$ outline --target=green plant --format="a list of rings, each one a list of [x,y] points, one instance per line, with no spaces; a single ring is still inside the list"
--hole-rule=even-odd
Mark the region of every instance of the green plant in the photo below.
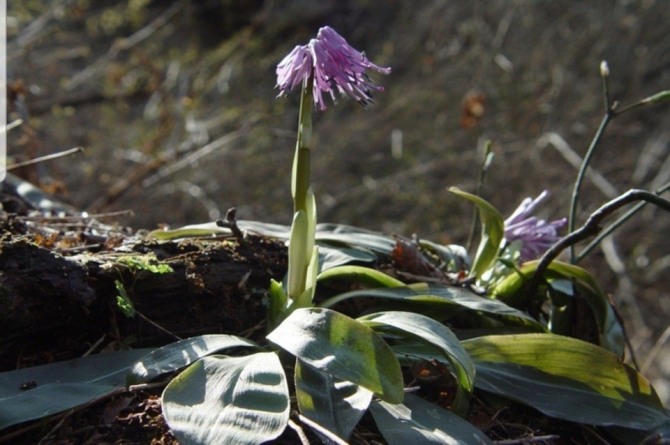
[[[331,28],[324,28],[310,45],[308,54],[300,46],[278,67],[279,85],[283,92],[289,90],[297,80],[282,81],[282,66],[288,63],[288,70],[306,70],[296,77],[302,84],[298,139],[292,172],[292,190],[295,214],[288,238],[289,264],[285,283],[272,282],[270,286],[268,320],[271,331],[266,339],[296,357],[292,367],[296,393],[296,403],[301,416],[320,434],[333,440],[346,440],[372,402],[373,395],[388,404],[399,405],[404,399],[404,382],[400,363],[390,344],[395,340],[422,341],[433,346],[456,371],[459,388],[452,409],[465,415],[474,380],[474,366],[453,333],[445,326],[424,315],[395,311],[354,319],[331,309],[312,307],[319,269],[319,249],[315,246],[316,230],[316,213],[314,195],[309,184],[309,159],[311,147],[311,105],[313,100],[324,109],[319,92],[332,86],[324,81],[318,67],[323,66],[331,70],[329,77],[338,78],[336,68],[328,65],[342,63],[341,56],[351,57],[351,65],[342,65],[337,68],[352,71],[371,66],[365,57],[351,48]],[[167,386],[163,394],[165,416],[179,438],[189,443],[258,443],[278,436],[289,424],[290,397],[284,369],[276,352],[271,350],[242,357],[210,357],[197,360]],[[403,285],[369,269],[358,270],[357,280],[380,284]],[[366,82],[362,71],[353,79],[340,77],[343,87],[367,95],[361,88]],[[342,266],[330,269],[327,279],[350,276],[353,269]],[[468,434],[485,440],[484,435],[469,426]],[[446,426],[454,415],[445,410],[442,416]],[[314,57],[314,71],[303,66],[310,57]],[[204,396],[194,400],[192,394],[200,392],[204,385]],[[384,336],[391,336],[392,342],[385,341]]]

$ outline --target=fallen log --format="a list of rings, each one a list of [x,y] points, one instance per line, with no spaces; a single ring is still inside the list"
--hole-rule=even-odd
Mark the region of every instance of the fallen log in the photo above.
[[[135,235],[120,239],[117,231],[113,249],[87,247],[86,242],[73,248],[71,238],[66,249],[60,249],[57,240],[46,241],[40,234],[46,226],[27,228],[22,234],[6,231],[0,242],[0,357],[0,370],[7,370],[76,357],[110,345],[115,342],[133,342],[125,346],[139,347],[164,343],[168,337],[184,337],[207,333],[240,333],[251,329],[263,321],[265,316],[265,294],[271,278],[281,279],[286,270],[286,248],[281,241],[257,236],[247,236],[242,244],[234,237],[172,241],[158,241]],[[128,319],[117,305],[120,289],[126,293],[138,315]],[[152,273],[151,264],[165,266],[166,273]],[[62,240],[66,238],[61,230],[58,236]]]

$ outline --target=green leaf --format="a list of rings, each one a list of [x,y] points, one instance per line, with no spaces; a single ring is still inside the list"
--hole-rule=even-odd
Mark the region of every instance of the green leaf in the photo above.
[[[372,392],[358,385],[345,381],[340,380],[297,359],[295,370],[295,377],[296,397],[300,411],[303,415],[346,441],[355,427],[367,410],[372,398]]]
[[[268,325],[275,328],[281,320],[287,307],[288,298],[281,282],[271,279],[268,294]]]
[[[386,256],[390,255],[395,246],[396,242],[393,237],[369,230],[341,224],[322,223],[317,225],[316,238],[320,244],[341,245],[353,247],[361,249],[366,249],[372,252]]]
[[[409,286],[412,290],[421,295],[433,297],[437,297],[446,304],[456,305],[471,312],[484,314],[501,320],[507,325],[515,325],[522,326],[534,331],[545,331],[546,329],[532,317],[526,313],[518,310],[509,306],[503,302],[490,298],[480,296],[469,289],[439,284],[416,283]]]
[[[293,223],[291,229],[291,235],[289,240],[288,253],[287,293],[290,299],[294,299],[300,296],[305,290],[305,277],[310,258],[306,249],[308,242],[308,236],[309,222],[306,212],[301,210],[294,214]]]
[[[343,246],[334,247],[321,244],[319,246],[320,259],[319,259],[321,271],[325,271],[335,267],[341,266],[353,263],[373,263],[377,258],[375,254],[367,250],[358,248]]]
[[[493,443],[488,437],[474,426],[453,413],[408,393],[403,404],[392,404],[381,401],[371,403],[370,410],[381,433],[389,445],[426,444],[435,444],[448,445],[465,444],[472,445],[476,444],[489,445]]]
[[[453,410],[464,416],[467,411],[470,396],[474,386],[475,370],[474,364],[456,336],[444,325],[428,317],[419,314],[408,312],[397,312],[393,311],[372,314],[357,318],[364,324],[374,329],[409,338],[418,338],[440,349],[455,371],[457,383],[459,389],[454,402]]]
[[[359,284],[364,284],[371,287],[397,287],[406,285],[401,281],[396,279],[382,272],[372,268],[354,265],[348,265],[331,268],[319,274],[317,278],[318,282],[326,282],[332,280],[339,280]]]
[[[306,269],[305,278],[305,288],[302,294],[297,298],[295,298],[291,305],[291,311],[300,307],[311,307],[314,296],[315,295],[317,278],[319,265],[319,246],[313,246],[310,261]]]
[[[320,245],[328,245],[337,247],[344,246],[351,247],[389,256],[395,246],[395,241],[393,237],[369,230],[341,224],[322,223],[316,225],[316,239]],[[279,239],[288,239],[290,230],[287,226],[262,222],[238,220],[238,227],[243,230]],[[213,223],[195,226],[187,226],[191,229],[196,229],[204,231],[217,229]],[[229,229],[217,228],[229,234]]]
[[[444,351],[423,341],[414,339],[402,339],[394,342],[392,347],[402,366],[409,366],[418,365],[426,361],[430,362],[435,361],[447,366],[453,374],[453,367],[445,355]]]
[[[207,237],[230,233],[229,229],[219,226],[214,222],[209,223],[197,224],[184,226],[176,229],[166,230],[161,229],[150,232],[147,236],[162,240],[171,240],[196,237]]]
[[[462,341],[463,345],[474,361],[477,370],[476,387],[531,406],[549,416],[580,423],[603,426],[614,425],[640,429],[650,429],[668,420],[668,416],[651,385],[646,379],[607,350],[579,340],[551,334],[525,334],[521,335],[489,336]]]
[[[213,334],[199,336],[181,340],[152,351],[134,364],[127,377],[128,384],[136,384],[149,382],[160,375],[178,370],[189,365],[202,357],[231,348],[245,347],[258,348],[258,344],[244,338],[225,334]]]
[[[307,190],[306,203],[306,213],[308,225],[307,226],[306,242],[305,249],[308,255],[310,255],[314,249],[315,245],[315,237],[317,222],[317,211],[315,195],[311,186],[309,186]]]
[[[0,373],[0,430],[24,422],[46,417],[81,406],[116,392],[124,388],[126,374],[133,363],[151,350],[149,349],[137,349],[89,356],[76,359]],[[37,385],[31,389],[22,389],[26,384]]]
[[[545,327],[527,314],[511,307],[501,301],[482,297],[465,288],[438,284],[416,283],[408,286],[388,288],[356,290],[337,295],[323,302],[318,306],[325,307],[330,307],[344,300],[352,298],[379,298],[408,303],[420,304],[424,306],[434,306],[439,309],[442,315],[446,317],[453,316],[463,311],[468,311],[474,314],[483,314],[503,321],[506,325],[519,326],[532,331],[545,331]]]
[[[527,306],[531,299],[535,297],[523,292],[525,284],[529,281],[537,267],[540,261],[532,261],[523,264],[519,269],[512,272],[494,286],[490,291],[490,295],[494,298],[498,299],[512,306],[517,307]]]
[[[547,278],[551,284],[552,282],[566,279],[575,280],[577,285],[581,290],[580,294],[587,302],[592,310],[598,326],[600,345],[606,348],[621,358],[624,354],[625,345],[623,329],[615,312],[611,305],[607,296],[602,290],[594,278],[584,269],[578,266],[558,261],[554,261],[549,265]]]
[[[281,364],[276,354],[267,352],[241,357],[209,356],[195,362],[168,384],[162,395],[164,418],[181,444],[259,444],[276,438],[283,432],[288,423],[290,404],[287,381]]]
[[[316,239],[327,244],[353,246],[366,249],[370,251],[387,255],[391,253],[395,245],[393,237],[369,230],[341,224],[323,223],[316,225]],[[215,222],[184,226],[180,228],[169,230],[157,230],[150,233],[153,237],[166,240],[200,236],[228,235],[232,233],[229,228],[218,226]],[[274,238],[288,240],[290,232],[290,226],[256,221],[240,220],[236,222],[239,228],[244,231]]]
[[[329,373],[337,379],[348,381],[366,388],[385,400],[395,403],[402,401],[403,395],[403,379],[399,363],[390,347],[372,329],[353,319],[332,310],[319,308],[302,308],[295,311],[267,336],[268,340],[274,343],[308,364],[322,371]]]
[[[485,271],[491,267],[498,255],[500,247],[504,234],[504,224],[503,219],[499,212],[489,203],[480,197],[463,191],[452,186],[449,191],[459,196],[472,202],[477,206],[482,226],[480,243],[470,271],[470,275],[476,277],[480,277]]]
[[[578,266],[558,261],[552,261],[543,277],[550,283],[556,282],[559,289],[563,280],[571,280],[579,287],[581,296],[585,298],[594,315],[598,328],[600,345],[615,353],[619,357],[623,357],[624,351],[624,338],[623,329],[606,295],[601,289],[594,278],[584,269]],[[539,261],[531,261],[523,265],[520,270],[523,276],[516,273],[511,274],[492,290],[492,296],[511,303],[518,302],[524,293],[524,284],[536,271]]]
[[[371,262],[377,259],[377,254],[390,255],[395,245],[395,241],[392,237],[367,230],[345,225],[326,223],[328,224],[316,224],[316,239],[321,248],[322,260],[322,271],[337,265],[347,264],[354,261],[361,262]],[[215,223],[205,223],[203,224],[190,225],[170,230],[158,230],[151,232],[149,236],[163,240],[172,240],[184,238],[223,235],[228,235],[232,233],[228,228],[219,226]],[[242,231],[254,233],[278,239],[288,240],[290,232],[289,226],[262,222],[241,220],[236,222]]]

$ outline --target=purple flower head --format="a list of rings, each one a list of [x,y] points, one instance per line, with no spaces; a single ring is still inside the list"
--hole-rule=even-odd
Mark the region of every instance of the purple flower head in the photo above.
[[[348,96],[364,105],[372,102],[371,91],[383,91],[383,87],[373,84],[365,72],[368,68],[384,74],[389,74],[391,69],[378,66],[369,61],[366,56],[349,45],[346,40],[330,27],[326,26],[319,30],[316,38],[311,40],[307,45],[297,46],[280,62],[276,69],[277,77],[277,87],[280,91],[279,96],[287,94],[300,84],[304,84],[313,76],[313,97],[315,103],[320,110],[326,109],[323,93],[329,94],[334,102],[337,93],[343,96]]]
[[[535,199],[528,198],[524,199],[520,205],[504,223],[504,235],[506,240],[511,243],[517,240],[521,242],[521,261],[523,262],[538,258],[552,246],[555,242],[559,240],[558,230],[566,225],[568,219],[564,218],[550,222],[540,219],[532,215],[538,204],[548,196],[548,192],[545,190]]]

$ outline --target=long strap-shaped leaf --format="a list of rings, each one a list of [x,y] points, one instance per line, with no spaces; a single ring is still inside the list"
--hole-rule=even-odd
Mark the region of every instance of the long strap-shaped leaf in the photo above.
[[[455,187],[450,187],[449,191],[461,197],[474,203],[477,207],[481,221],[481,237],[477,252],[470,271],[470,275],[476,277],[480,277],[493,263],[497,257],[504,234],[504,223],[501,215],[490,203],[478,196],[463,191]]]
[[[553,261],[547,269],[544,278],[550,282],[563,279],[572,281],[582,289],[582,296],[591,308],[597,324],[600,340],[600,345],[610,350],[619,357],[623,357],[624,351],[623,329],[606,295],[601,289],[594,278],[584,268],[558,261]],[[533,276],[540,261],[532,261],[524,264],[520,269],[520,273],[511,274],[495,287],[491,293],[494,297],[511,304],[525,295],[523,286],[527,281],[527,277]]]
[[[394,405],[382,401],[373,403],[370,408],[371,412],[380,431],[390,445],[424,444],[455,445],[461,444],[474,445],[491,445],[492,443],[488,437],[474,426],[453,413],[413,395],[407,394],[403,403]]]
[[[486,336],[463,341],[463,345],[474,361],[477,370],[476,387],[529,405],[549,416],[592,425],[615,425],[640,429],[650,429],[669,420],[668,416],[652,387],[644,377],[618,359],[615,355],[600,347],[576,339],[550,334],[525,334],[521,335]]]
[[[19,423],[46,417],[86,404],[124,388],[126,374],[134,362],[151,350],[139,349],[89,356],[77,359],[1,373],[0,374],[0,430]],[[20,389],[26,382],[30,382],[35,388]]]
[[[419,339],[438,349],[444,354],[444,358],[450,363],[455,371],[457,383],[459,389],[454,400],[452,410],[461,415],[466,415],[470,396],[474,386],[475,368],[471,359],[451,330],[444,325],[424,315],[408,312],[393,311],[370,314],[357,319],[376,330],[384,331],[407,338]]]
[[[250,340],[236,336],[224,334],[210,334],[185,339],[172,343],[152,351],[143,357],[134,364],[128,375],[127,380],[129,384],[147,383],[159,375],[175,371],[185,367],[203,357],[228,349],[244,347],[249,348],[260,348],[257,344]]]

